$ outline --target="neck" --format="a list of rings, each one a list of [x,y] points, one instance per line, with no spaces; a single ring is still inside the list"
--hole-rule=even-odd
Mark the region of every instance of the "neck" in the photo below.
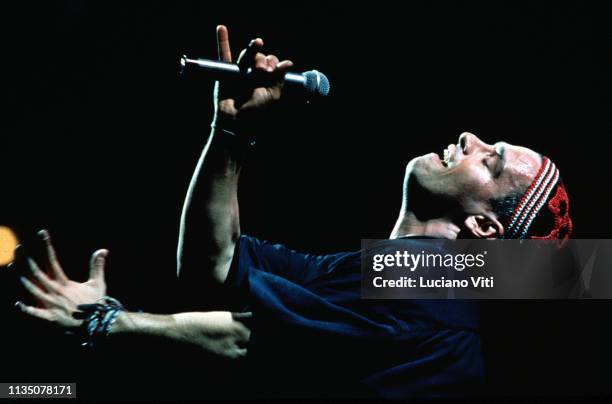
[[[419,220],[413,212],[408,210],[402,210],[390,236],[391,239],[408,236],[426,236],[438,238],[456,239],[460,231],[459,227],[455,225],[449,217],[444,217],[426,220],[426,221]]]

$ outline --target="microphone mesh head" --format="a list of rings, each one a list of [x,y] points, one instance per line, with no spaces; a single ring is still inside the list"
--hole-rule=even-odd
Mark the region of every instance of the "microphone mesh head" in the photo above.
[[[308,92],[316,94],[321,96],[325,96],[329,94],[330,89],[330,85],[329,81],[326,76],[322,73],[316,70],[313,70],[302,73],[306,78],[305,88],[306,88]]]

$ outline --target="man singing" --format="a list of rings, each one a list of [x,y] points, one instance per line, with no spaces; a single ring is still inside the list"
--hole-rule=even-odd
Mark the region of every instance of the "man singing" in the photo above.
[[[24,286],[39,304],[33,307],[20,302],[16,306],[25,313],[70,329],[84,330],[88,345],[117,334],[154,335],[173,342],[189,343],[221,358],[248,363],[256,383],[266,383],[266,390],[278,397],[381,397],[394,398],[452,396],[477,393],[483,373],[476,302],[455,300],[361,300],[360,295],[361,265],[359,252],[318,255],[305,254],[241,234],[237,191],[244,154],[249,150],[253,136],[265,133],[260,112],[281,99],[284,75],[293,62],[261,53],[262,39],[253,39],[236,61],[243,69],[252,67],[269,85],[261,88],[246,81],[239,84],[217,83],[214,95],[215,114],[211,131],[189,186],[182,214],[177,255],[177,275],[185,290],[197,289],[199,299],[223,296],[223,301],[207,303],[225,310],[159,315],[126,311],[118,301],[105,296],[104,266],[108,250],[93,253],[89,281],[80,284],[67,278],[58,262],[47,231],[39,232],[47,247],[46,259],[40,264],[28,258],[29,276],[20,278]],[[504,143],[487,144],[471,133],[464,133],[444,150],[442,159],[437,153],[416,157],[406,165],[401,211],[389,238],[405,238],[418,245],[425,238],[528,238],[567,239],[572,232],[568,198],[557,168],[551,160],[527,148]],[[218,56],[223,62],[233,63],[227,28],[220,25],[217,29]]]

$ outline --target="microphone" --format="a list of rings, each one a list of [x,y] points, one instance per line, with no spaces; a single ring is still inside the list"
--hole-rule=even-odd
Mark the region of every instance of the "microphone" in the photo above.
[[[214,60],[202,59],[191,59],[184,55],[180,58],[181,72],[182,75],[186,70],[196,68],[206,72],[213,78],[219,81],[239,78],[243,75],[238,65]],[[286,73],[284,77],[285,84],[303,89],[310,95],[327,96],[330,90],[330,83],[326,76],[322,73],[316,70],[311,70],[301,74],[291,73]],[[252,69],[250,67],[246,72],[247,76],[251,73]]]

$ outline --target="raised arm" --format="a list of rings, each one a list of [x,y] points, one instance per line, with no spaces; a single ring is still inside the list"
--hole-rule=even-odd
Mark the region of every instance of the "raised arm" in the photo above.
[[[206,286],[222,284],[225,280],[232,260],[235,245],[240,235],[240,227],[237,190],[244,149],[257,128],[253,126],[251,117],[255,116],[261,108],[279,99],[286,69],[293,65],[287,60],[281,62],[273,55],[265,55],[259,51],[263,45],[262,39],[258,38],[251,41],[248,47],[241,52],[237,62],[242,69],[254,68],[259,79],[263,78],[270,85],[266,87],[257,87],[249,83],[246,79],[239,83],[216,83],[214,96],[215,114],[210,135],[195,169],[186,197],[181,218],[177,256],[177,275],[181,280]],[[218,55],[220,60],[232,63],[232,59],[227,28],[223,26],[217,26]]]

